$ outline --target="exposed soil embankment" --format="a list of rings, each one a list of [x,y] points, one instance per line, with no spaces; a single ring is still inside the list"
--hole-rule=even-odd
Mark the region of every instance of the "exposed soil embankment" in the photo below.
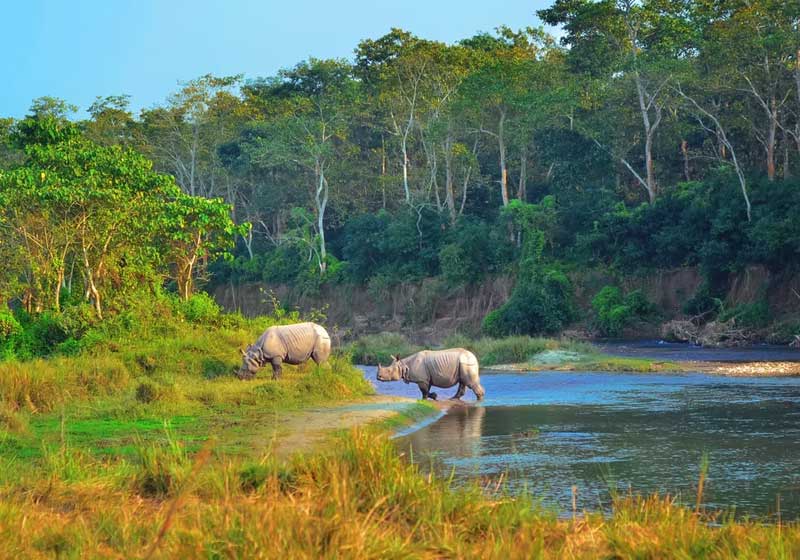
[[[513,287],[513,279],[506,276],[494,277],[479,285],[454,289],[449,288],[437,279],[428,279],[418,283],[406,283],[382,292],[371,291],[362,286],[346,285],[324,286],[318,295],[310,296],[296,293],[287,285],[248,284],[219,286],[214,293],[216,299],[226,310],[242,312],[246,317],[273,312],[271,293],[287,308],[297,308],[307,313],[318,309],[326,315],[328,325],[338,327],[338,336],[350,338],[383,331],[402,332],[415,341],[436,342],[455,332],[477,332],[485,315],[506,301]]]
[[[513,277],[504,275],[489,278],[475,286],[451,288],[439,279],[431,278],[416,283],[404,283],[382,290],[369,289],[363,286],[347,285],[323,286],[319,293],[312,295],[299,293],[290,286],[258,283],[218,286],[214,292],[215,299],[228,311],[239,311],[247,317],[272,312],[272,294],[286,307],[308,313],[317,309],[326,315],[328,325],[337,327],[336,336],[349,338],[386,331],[404,333],[413,341],[434,345],[455,332],[477,334],[487,313],[503,304],[511,294],[514,284]],[[592,317],[591,300],[605,285],[618,285],[625,291],[640,290],[658,309],[660,322],[638,324],[626,335],[641,338],[658,338],[661,334],[661,322],[684,318],[683,307],[702,285],[703,277],[697,268],[687,267],[644,275],[620,277],[602,269],[588,269],[570,274],[581,319],[578,331]],[[743,304],[766,301],[773,320],[800,316],[800,275],[774,275],[762,267],[749,267],[731,277],[728,291],[723,306],[730,308]]]

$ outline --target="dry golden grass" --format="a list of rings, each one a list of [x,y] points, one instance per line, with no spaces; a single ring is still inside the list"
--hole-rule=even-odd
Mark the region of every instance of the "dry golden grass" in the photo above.
[[[796,558],[800,553],[800,529],[796,524],[782,527],[728,522],[717,526],[666,498],[626,496],[618,501],[611,516],[588,514],[564,521],[536,510],[527,499],[485,494],[477,487],[453,489],[443,481],[422,476],[415,467],[406,464],[382,435],[361,429],[342,439],[335,451],[297,459],[285,466],[266,457],[258,464],[243,464],[217,455],[206,464],[207,452],[191,458],[166,447],[162,450],[182,473],[165,497],[150,496],[132,481],[153,467],[143,463],[109,465],[87,457],[80,458],[87,477],[70,482],[52,471],[49,476],[32,473],[26,482],[4,488],[0,494],[0,558],[132,558],[137,557],[170,558],[708,558]]]

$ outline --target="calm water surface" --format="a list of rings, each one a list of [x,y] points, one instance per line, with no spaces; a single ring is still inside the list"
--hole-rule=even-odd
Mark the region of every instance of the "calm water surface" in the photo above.
[[[414,460],[462,482],[479,478],[495,479],[505,472],[511,491],[527,491],[563,513],[571,511],[571,486],[578,487],[578,508],[607,509],[612,490],[678,494],[684,502],[693,503],[702,457],[708,455],[709,465],[705,504],[714,509],[735,510],[736,514],[763,517],[775,515],[778,494],[783,519],[800,518],[800,378],[728,378],[698,374],[669,375],[586,372],[547,372],[512,374],[481,373],[487,397],[483,404],[457,409],[399,439],[400,445],[413,450]],[[381,393],[419,397],[416,385],[375,382],[375,368],[363,368]],[[438,391],[441,398],[450,396],[456,389]]]

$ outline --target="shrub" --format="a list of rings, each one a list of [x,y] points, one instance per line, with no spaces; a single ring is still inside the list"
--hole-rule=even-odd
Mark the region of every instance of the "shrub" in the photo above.
[[[221,314],[221,309],[211,296],[204,292],[198,292],[189,297],[187,300],[180,302],[179,307],[180,311],[187,321],[199,324],[215,324],[219,321]]]
[[[203,359],[202,363],[202,374],[205,379],[213,379],[225,376],[230,374],[232,369],[229,364],[217,358],[211,357]]]
[[[140,496],[160,498],[173,494],[179,487],[189,470],[191,465],[183,445],[176,441],[166,427],[166,441],[148,444],[141,442],[135,447],[135,452],[138,463],[138,468],[133,477],[133,488]]]
[[[751,303],[745,303],[723,311],[718,315],[718,320],[725,322],[731,320],[735,320],[736,324],[743,327],[757,329],[764,328],[769,324],[771,317],[769,307],[765,299]]]
[[[712,316],[720,312],[722,308],[722,299],[712,295],[708,282],[704,282],[698,289],[694,295],[685,303],[682,309],[685,314],[692,316],[703,316],[707,315]]]
[[[46,312],[32,318],[24,326],[24,330],[20,339],[18,354],[20,358],[41,357],[46,356],[56,351],[58,345],[70,338],[70,333],[63,323],[59,315],[50,312]]]
[[[490,336],[496,337],[508,335],[554,333],[559,331],[571,321],[574,316],[573,291],[571,282],[561,270],[551,267],[535,267],[531,275],[518,281],[510,298],[504,305],[488,314],[483,321],[483,331]]]
[[[654,313],[654,307],[646,298],[640,290],[636,290],[623,297],[622,292],[615,286],[605,286],[596,294],[591,303],[595,315],[594,320],[595,327],[605,336],[620,336],[624,328],[637,319],[642,319]]]
[[[135,396],[138,401],[147,404],[156,401],[159,397],[159,387],[154,383],[150,381],[143,381],[138,386],[135,393]]]
[[[4,310],[0,312],[0,360],[8,359],[14,356],[15,352],[15,348],[19,337],[23,330],[22,326],[14,315],[8,310]]]
[[[408,355],[420,350],[422,348],[411,343],[404,335],[397,333],[382,332],[378,334],[364,336],[355,341],[348,347],[348,351],[352,356],[353,361],[357,363],[369,365],[377,365],[378,363],[387,364],[392,361],[392,355],[398,354],[402,356]]]

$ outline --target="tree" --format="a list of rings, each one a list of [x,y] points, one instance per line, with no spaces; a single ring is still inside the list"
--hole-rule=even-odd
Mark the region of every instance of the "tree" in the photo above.
[[[178,184],[187,194],[210,197],[223,196],[232,202],[228,181],[218,157],[218,147],[236,137],[241,126],[241,121],[247,113],[233,89],[241,83],[241,76],[214,77],[210,74],[183,84],[180,91],[170,97],[166,106],[142,111],[142,127],[146,142],[141,148],[154,160],[158,169],[173,174]]]
[[[327,268],[327,249],[325,235],[325,218],[330,196],[329,172],[337,167],[337,161],[347,150],[350,115],[348,111],[357,96],[357,86],[352,77],[350,67],[342,61],[310,59],[290,70],[283,71],[270,82],[271,94],[284,107],[284,111],[266,124],[266,134],[256,140],[252,148],[251,157],[254,162],[266,167],[289,166],[303,173],[307,179],[316,221],[316,232],[319,243],[319,271],[323,276]]]
[[[691,29],[681,22],[686,18],[686,1],[665,2],[658,0],[600,0],[557,0],[552,7],[536,12],[544,21],[552,25],[563,25],[565,32],[562,43],[570,47],[568,58],[573,68],[591,79],[600,81],[598,92],[613,92],[614,87],[633,87],[644,139],[643,150],[644,176],[628,161],[627,150],[610,150],[645,190],[651,203],[655,200],[658,190],[654,154],[656,134],[663,121],[666,101],[664,95],[671,76],[668,62],[681,56]],[[588,130],[598,145],[608,146],[596,126],[594,131]]]
[[[130,95],[121,95],[117,96],[97,97],[95,101],[88,109],[91,119],[85,123],[86,134],[87,138],[101,145],[112,145],[131,146],[134,142],[135,121],[129,109],[130,101]]]
[[[233,241],[237,235],[244,236],[250,228],[250,224],[235,225],[230,216],[231,207],[221,199],[209,199],[191,196],[175,191],[164,202],[158,220],[160,235],[160,245],[164,247],[167,261],[173,270],[172,277],[177,285],[179,295],[184,299],[189,299],[194,290],[194,284],[200,268],[217,258],[228,254],[228,250],[233,247]]]
[[[21,278],[18,283],[3,281],[6,290],[17,288],[25,308],[32,312],[61,309],[61,290],[72,290],[75,273],[83,280],[84,298],[91,303],[98,317],[102,318],[109,303],[120,306],[131,294],[158,287],[162,267],[157,255],[167,254],[171,263],[176,263],[183,297],[192,291],[191,281],[197,259],[216,255],[232,243],[232,236],[243,229],[234,227],[229,217],[230,207],[219,202],[183,195],[172,177],[152,172],[152,163],[134,151],[116,146],[101,146],[85,138],[74,128],[61,123],[54,127],[53,116],[29,119],[16,141],[24,142],[25,164],[0,173],[0,245],[8,258],[6,276]]]

